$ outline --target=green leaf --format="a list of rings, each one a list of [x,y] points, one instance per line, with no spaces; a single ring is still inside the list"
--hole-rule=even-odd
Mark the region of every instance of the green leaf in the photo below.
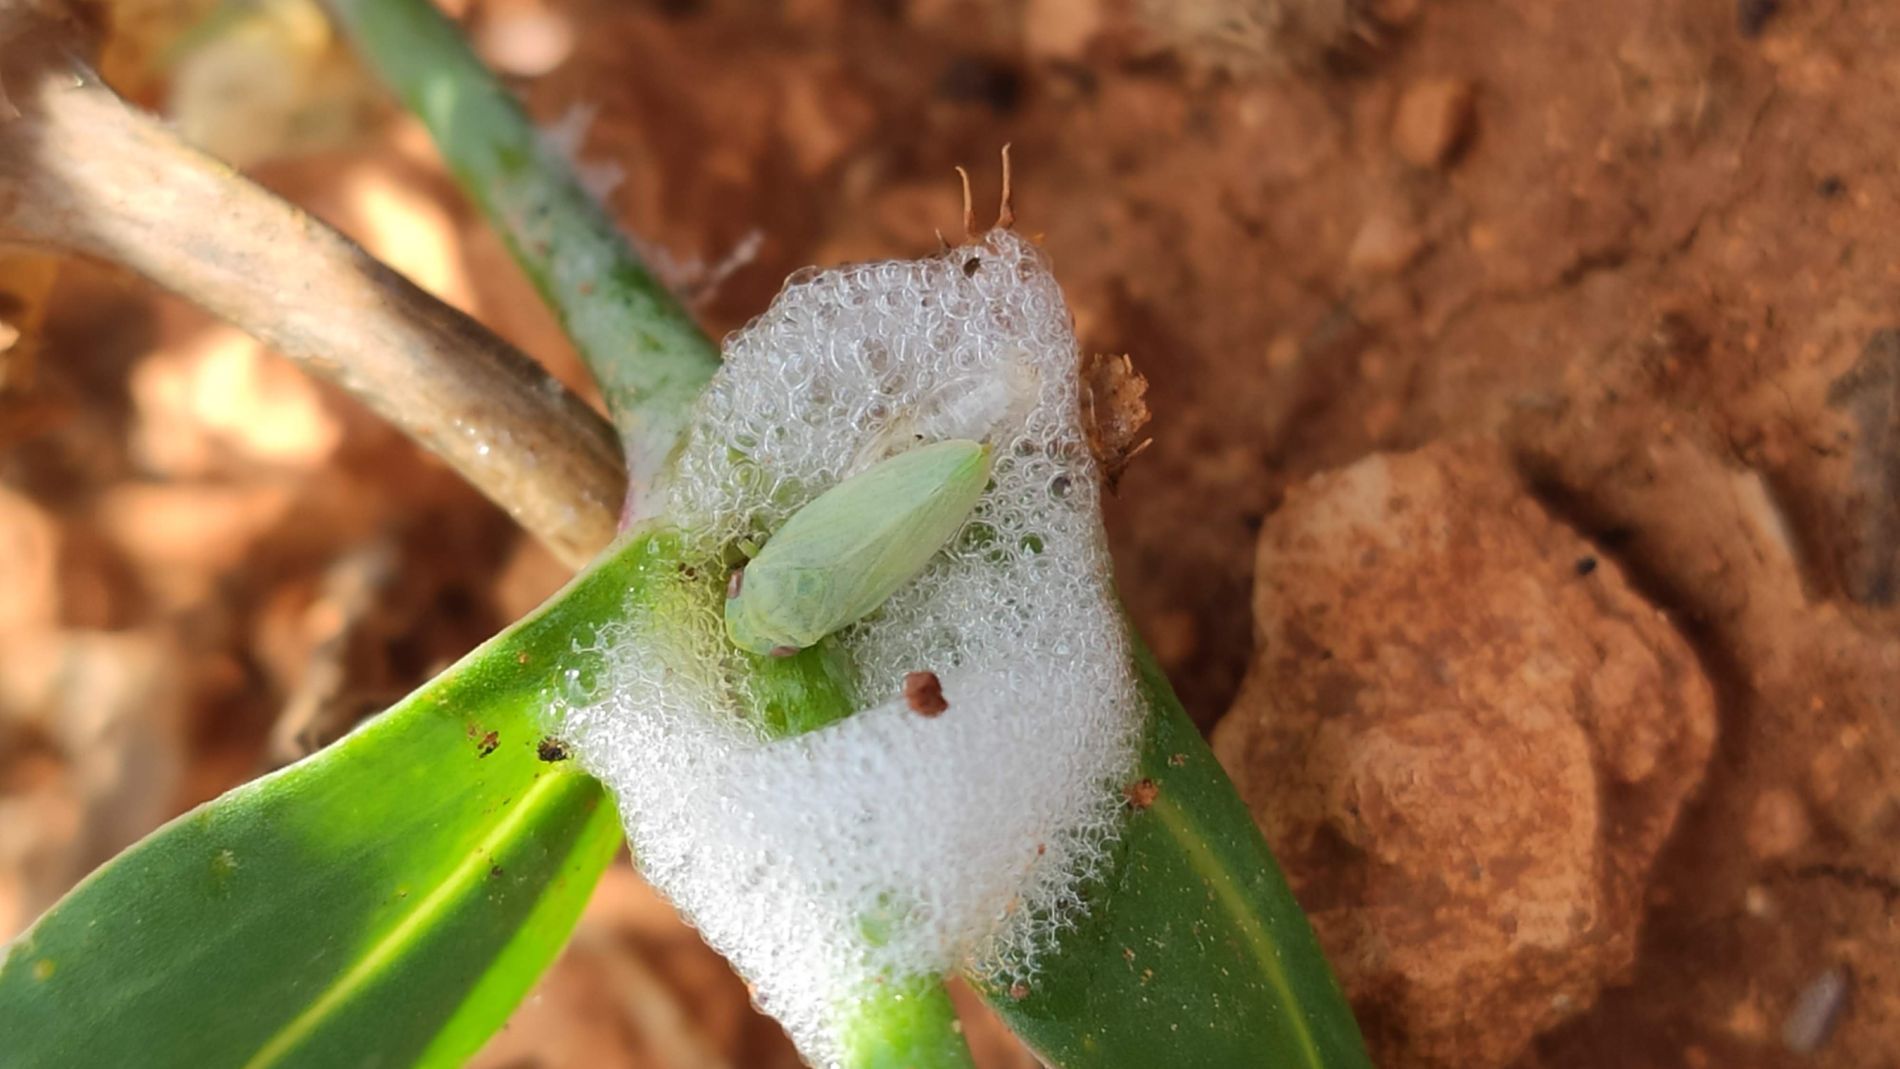
[[[1138,775],[1156,787],[1151,804],[1130,814],[1112,871],[1090,891],[1091,911],[1078,928],[1064,934],[1032,984],[1010,990],[977,985],[1007,1023],[1052,1065],[1064,1069],[1140,1069],[1174,1066],[1370,1069],[1354,1020],[1310,929],[1249,813],[1144,646],[1136,662],[1150,714]]]
[[[617,814],[597,783],[562,762],[543,760],[537,711],[548,701],[548,680],[591,670],[573,651],[592,623],[614,617],[627,590],[628,572],[653,554],[650,539],[577,579],[563,594],[388,711],[320,754],[238,789],[172,822],[94,873],[11,945],[0,968],[0,1032],[7,1066],[128,1066],[457,1065],[473,1053],[500,1024],[560,948],[620,840]]]

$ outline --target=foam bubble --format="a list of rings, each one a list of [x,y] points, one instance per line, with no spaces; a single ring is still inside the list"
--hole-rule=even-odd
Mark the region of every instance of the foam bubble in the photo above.
[[[717,575],[729,544],[768,535],[805,502],[867,464],[923,441],[980,437],[996,446],[993,483],[952,545],[876,613],[838,636],[858,669],[860,712],[811,734],[770,741],[745,720],[715,584],[682,582],[678,596],[631,604],[626,621],[602,636],[607,660],[596,699],[557,703],[563,730],[588,768],[614,791],[641,870],[751,982],[759,1005],[780,1019],[814,1064],[836,1064],[833,1029],[840,1002],[870,984],[971,966],[1002,978],[1030,978],[1051,936],[1080,917],[1079,887],[1102,867],[1120,818],[1120,788],[1133,769],[1141,713],[1099,518],[1099,478],[1078,419],[1076,345],[1067,309],[1040,253],[1013,233],[994,231],[976,243],[917,261],[873,263],[794,275],[766,313],[726,341],[726,363],[705,394],[665,495],[666,515],[687,534],[686,557],[702,575]],[[936,671],[950,708],[934,719],[912,713],[901,696],[906,673]]]

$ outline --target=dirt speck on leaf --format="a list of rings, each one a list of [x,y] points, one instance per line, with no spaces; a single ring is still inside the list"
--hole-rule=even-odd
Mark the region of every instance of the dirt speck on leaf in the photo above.
[[[1153,779],[1144,778],[1124,788],[1124,797],[1129,808],[1136,811],[1146,810],[1157,800],[1161,789]]]

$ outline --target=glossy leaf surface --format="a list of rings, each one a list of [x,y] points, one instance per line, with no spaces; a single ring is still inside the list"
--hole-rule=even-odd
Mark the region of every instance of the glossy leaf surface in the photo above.
[[[1131,785],[1132,810],[1113,871],[1090,890],[1091,911],[1079,927],[1064,934],[1034,983],[1012,991],[977,985],[1005,1021],[1057,1069],[1148,1069],[1155,1066],[1297,1069],[1370,1069],[1354,1020],[1305,918],[1246,808],[1144,647],[1136,656],[1150,717],[1137,779],[1154,787]]]
[[[0,969],[0,1030],[8,1066],[459,1065],[497,1029],[564,942],[621,837],[614,808],[597,783],[562,761],[544,760],[537,712],[547,699],[544,682],[580,665],[571,652],[576,631],[617,613],[634,551],[615,558],[393,708],[317,755],[235,790],[175,820],[95,872],[12,944]]]

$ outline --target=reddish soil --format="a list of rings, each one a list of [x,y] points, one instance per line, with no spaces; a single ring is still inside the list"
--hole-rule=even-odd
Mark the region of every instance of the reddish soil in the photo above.
[[[1128,353],[1149,380],[1155,444],[1128,467],[1108,520],[1124,595],[1197,720],[1212,730],[1263,651],[1253,611],[1256,541],[1266,519],[1316,474],[1452,438],[1488,440],[1510,488],[1542,516],[1529,546],[1588,547],[1671,632],[1649,645],[1688,649],[1714,697],[1714,746],[1616,886],[1631,923],[1586,987],[1564,973],[1565,1007],[1509,1043],[1475,1021],[1462,1049],[1396,1030],[1374,1036],[1384,1063],[1568,1066],[1900,1066],[1900,298],[1900,10],[1844,0],[1618,0],[1557,6],[1452,0],[1150,3],[1079,0],[740,3],[499,0],[467,6],[497,41],[514,19],[551,17],[580,28],[558,67],[520,83],[533,111],[551,123],[576,103],[599,108],[581,155],[626,171],[610,202],[629,227],[677,262],[717,262],[757,230],[760,250],[701,304],[707,326],[727,331],[764,307],[786,273],[805,264],[920,254],[959,224],[955,163],[993,197],[997,147],[1014,143],[1017,228],[1043,236],[1089,352]],[[83,700],[13,662],[0,675],[0,802],[33,807],[0,854],[0,923],[17,926],[89,866],[164,818],[373,711],[552,589],[561,571],[495,511],[356,407],[212,332],[197,313],[97,268],[63,268],[33,383],[0,378],[0,545],[0,625],[106,681],[97,733],[58,720]],[[542,992],[484,1059],[485,1065],[791,1065],[777,1032],[744,1008],[744,990],[630,878],[614,877]],[[385,125],[344,149],[262,167],[260,177],[353,232],[574,379],[572,356],[410,129]],[[1339,897],[1336,865],[1366,862],[1283,843],[1297,889]],[[1235,779],[1268,785],[1313,774],[1299,748],[1263,749]],[[1617,794],[1584,786],[1496,797],[1535,828],[1542,807]],[[1423,996],[1355,986],[1369,1021]],[[1633,848],[1572,836],[1568,848],[1615,863]],[[1795,1011],[1804,993],[1839,1010],[1822,1028]],[[141,763],[103,752],[138,738]],[[1024,1064],[998,1042],[986,1064]]]

